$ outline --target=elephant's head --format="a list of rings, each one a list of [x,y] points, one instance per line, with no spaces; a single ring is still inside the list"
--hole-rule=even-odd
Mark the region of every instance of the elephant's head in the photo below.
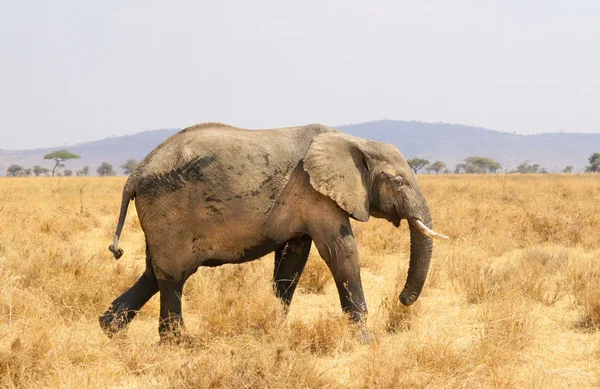
[[[432,238],[448,238],[433,231],[429,208],[418,183],[416,176],[398,149],[391,145],[367,140],[336,132],[320,134],[314,138],[304,159],[304,167],[310,178],[310,183],[318,192],[331,198],[352,217],[360,221],[367,221],[370,215],[388,220],[398,227],[402,219],[409,220],[411,243],[410,264],[406,283],[400,297],[400,301],[407,306],[417,300],[425,282],[432,253]]]

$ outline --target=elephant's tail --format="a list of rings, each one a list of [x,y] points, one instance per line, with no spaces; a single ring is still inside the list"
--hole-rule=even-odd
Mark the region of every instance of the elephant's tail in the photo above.
[[[135,198],[135,193],[134,174],[131,174],[128,179],[123,189],[122,199],[121,204],[119,217],[114,239],[114,243],[107,248],[113,253],[115,259],[119,259],[123,254],[123,250],[118,247],[118,243],[120,235],[122,231],[126,216],[128,208],[129,202]]]

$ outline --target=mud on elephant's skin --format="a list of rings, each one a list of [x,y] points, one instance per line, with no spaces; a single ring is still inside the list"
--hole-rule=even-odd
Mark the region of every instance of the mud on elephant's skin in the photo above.
[[[115,300],[100,318],[101,327],[111,336],[126,327],[140,309],[156,292],[160,292],[160,338],[179,336],[183,327],[181,297],[184,283],[199,267],[248,262],[275,251],[274,291],[286,306],[290,304],[313,242],[332,273],[343,309],[355,322],[364,323],[367,311],[361,280],[356,242],[349,218],[367,222],[370,216],[386,219],[398,227],[402,218],[409,221],[411,244],[409,272],[399,300],[408,306],[418,298],[426,278],[432,253],[432,237],[445,237],[433,231],[429,208],[413,172],[402,155],[394,146],[350,136],[319,124],[272,130],[245,130],[218,123],[206,123],[187,128],[170,137],[144,158],[129,177],[124,187],[121,207],[114,243],[109,248],[118,259],[123,253],[118,244],[129,202],[135,198],[135,204],[146,239],[146,270],[137,282],[126,292]]]

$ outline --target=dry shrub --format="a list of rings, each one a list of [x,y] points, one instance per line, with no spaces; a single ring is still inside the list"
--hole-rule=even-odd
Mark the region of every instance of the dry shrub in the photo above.
[[[511,268],[504,263],[495,264],[492,260],[485,261],[479,254],[471,251],[467,251],[460,254],[453,254],[452,266],[449,270],[451,280],[458,292],[466,294],[467,302],[474,304],[480,303],[489,299],[496,295],[501,294],[511,287],[513,278],[513,273]]]
[[[193,330],[201,332],[203,336],[233,336],[254,331],[258,335],[263,335],[281,327],[284,319],[282,303],[275,297],[272,286],[271,272],[259,262],[240,265],[226,265],[216,268],[202,268],[193,276],[188,281],[184,290],[184,317],[196,314],[200,314],[201,328]]]
[[[523,253],[515,273],[520,277],[518,284],[525,295],[537,302],[547,306],[552,306],[568,293],[566,273],[570,260],[569,253],[565,248],[544,247],[527,248]]]
[[[324,290],[328,283],[333,280],[330,270],[323,259],[317,254],[313,254],[315,248],[313,248],[299,281],[298,285],[298,289],[301,289],[305,293],[309,293],[320,294],[324,293]]]
[[[7,334],[5,330],[0,331],[0,378],[0,387],[28,387],[41,380],[45,379],[51,373],[53,365],[53,360],[48,355],[52,347],[50,338],[43,327],[37,327],[35,336],[31,336],[25,332],[17,330],[17,334]]]
[[[369,353],[358,361],[351,371],[352,387],[357,388],[417,388],[430,387],[434,388],[451,387],[452,383],[464,381],[466,375],[465,369],[471,367],[472,357],[465,346],[460,344],[454,337],[446,333],[440,334],[420,334],[413,336],[397,335],[382,342],[376,342],[370,348]]]
[[[10,270],[6,269],[6,263],[0,261],[0,279],[3,281],[0,284],[0,324],[11,324],[14,313],[14,294],[19,291],[16,286],[18,282],[19,277],[13,274]]]
[[[522,350],[528,346],[533,338],[535,328],[533,319],[531,317],[531,305],[518,294],[514,293],[490,300],[483,304],[481,308],[480,319],[483,325],[481,329],[480,351],[482,356],[486,358],[490,357],[496,360],[502,360],[503,357],[510,358],[514,350]]]
[[[499,257],[491,258],[485,262],[479,258],[462,262],[458,261],[459,265],[450,268],[451,278],[458,291],[466,294],[468,303],[479,303],[511,291],[520,290],[524,296],[546,306],[552,306],[569,292],[567,287],[566,270],[570,260],[568,250],[551,246],[548,247],[537,247],[529,249],[511,251]]]
[[[381,308],[384,312],[382,322],[385,330],[390,333],[403,332],[410,330],[416,325],[418,325],[418,320],[421,303],[418,301],[409,307],[407,307],[400,303],[398,296],[398,293],[390,296],[385,296],[382,302]]]
[[[289,350],[284,344],[277,342],[266,346],[246,337],[232,338],[226,343],[219,341],[214,342],[209,349],[199,351],[194,349],[194,355],[178,369],[175,376],[169,379],[169,386],[181,388],[306,388],[339,388],[334,379],[328,377],[326,373],[327,368],[321,364],[315,357],[303,352]]]
[[[297,320],[290,323],[287,330],[287,336],[291,349],[296,350],[308,351],[318,355],[328,355],[335,352],[351,350],[353,345],[356,340],[355,333],[357,329],[352,326],[344,315],[340,314],[334,315],[321,315],[308,321],[301,320]]]
[[[597,257],[590,260],[580,261],[575,263],[571,272],[571,285],[575,303],[582,311],[582,316],[579,325],[585,328],[589,328],[600,329],[600,258]]]

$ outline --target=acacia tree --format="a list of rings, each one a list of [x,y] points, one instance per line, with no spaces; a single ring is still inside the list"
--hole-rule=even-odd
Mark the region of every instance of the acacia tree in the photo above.
[[[83,168],[76,171],[76,175],[79,176],[87,176],[89,173],[89,166],[85,165]]]
[[[115,172],[112,165],[108,163],[104,162],[102,162],[102,164],[97,168],[97,172],[99,176],[110,176],[115,175]]]
[[[494,173],[502,168],[500,164],[490,158],[486,157],[480,157],[472,156],[465,159],[465,167],[464,169],[466,173],[482,173],[484,174],[489,172]]]
[[[15,164],[13,164],[7,168],[7,175],[9,175],[15,177],[20,174],[21,171],[23,171],[23,167],[19,165]]]
[[[124,170],[125,174],[129,175],[137,165],[139,163],[134,159],[128,159],[126,163],[120,166],[120,168],[122,168]]]
[[[439,172],[444,170],[446,167],[445,163],[444,163],[441,161],[437,161],[427,166],[427,168],[428,172],[435,171],[437,175]]]
[[[529,161],[525,161],[519,165],[516,170],[519,173],[524,173],[522,174],[531,173],[540,173],[546,170],[543,168],[540,169],[540,165],[538,164],[529,165]]]
[[[466,169],[466,164],[457,164],[455,167],[454,174],[458,174],[462,171],[460,170],[465,171]]]
[[[600,153],[595,153],[588,159],[590,164],[586,169],[585,172],[600,172]]]
[[[426,166],[430,163],[428,160],[419,158],[411,158],[406,161],[409,165],[414,171],[416,173],[421,169]]]
[[[572,173],[573,169],[573,166],[568,166],[564,168],[562,172],[565,173]]]
[[[55,161],[55,165],[51,172],[54,177],[56,168],[64,166],[63,162],[70,159],[77,159],[81,157],[76,154],[68,152],[67,150],[57,150],[44,156],[44,159],[51,159]]]
[[[38,165],[34,165],[32,170],[33,172],[36,177],[43,173],[43,169],[42,167]]]

